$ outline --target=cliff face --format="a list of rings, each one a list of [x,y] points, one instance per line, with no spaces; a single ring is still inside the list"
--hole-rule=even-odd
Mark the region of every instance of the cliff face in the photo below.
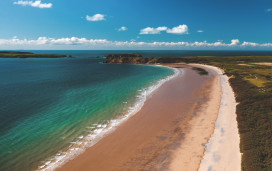
[[[113,56],[115,57],[106,57],[106,61],[105,59],[104,63],[111,63],[128,64],[149,64],[156,63],[154,58],[144,57],[119,57]]]
[[[177,63],[181,62],[188,63],[197,63],[201,61],[205,61],[206,60],[205,58],[201,58],[201,59],[197,57],[193,58],[187,57],[142,57],[141,55],[137,54],[132,55],[130,54],[112,54],[106,56],[106,61],[105,59],[104,63],[110,63],[129,64],[146,64],[165,63]]]
[[[105,59],[104,63],[111,63],[128,64],[143,64],[150,63],[152,62],[151,58],[143,57],[142,56],[142,55],[135,53],[132,53],[128,54],[110,54],[106,56],[106,61]]]
[[[105,60],[104,63],[108,63],[137,64],[141,64],[168,63],[196,63],[209,64],[213,65],[215,63],[221,63],[219,64],[228,63],[235,63],[235,64],[240,61],[247,62],[258,62],[263,61],[272,62],[270,56],[229,56],[219,57],[215,56],[199,57],[190,56],[186,57],[142,57],[141,55],[137,54],[132,55],[130,54],[115,54],[117,55],[111,54],[113,55],[107,55]]]

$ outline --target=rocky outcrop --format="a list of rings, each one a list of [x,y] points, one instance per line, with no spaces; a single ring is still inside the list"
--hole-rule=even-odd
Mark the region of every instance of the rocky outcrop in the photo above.
[[[154,58],[144,57],[107,57],[105,61],[103,62],[106,63],[111,63],[128,64],[149,64],[156,63]]]
[[[142,57],[142,55],[137,53],[130,53],[126,54],[109,54],[104,57],[115,57],[113,58],[120,57]]]

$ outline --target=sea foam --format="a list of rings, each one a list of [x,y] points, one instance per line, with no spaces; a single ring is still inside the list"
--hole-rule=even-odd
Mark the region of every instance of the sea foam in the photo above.
[[[114,130],[116,129],[116,127],[125,121],[130,117],[138,112],[143,106],[147,98],[156,90],[162,85],[166,82],[174,78],[180,74],[181,74],[181,70],[174,68],[166,67],[173,70],[174,72],[173,74],[162,79],[158,81],[154,84],[148,87],[137,91],[139,93],[136,97],[137,99],[133,106],[128,108],[127,114],[120,117],[119,118],[108,121],[107,124],[92,124],[91,126],[87,127],[87,129],[91,129],[88,135],[84,136],[83,135],[79,136],[77,141],[71,142],[69,148],[64,152],[58,152],[55,156],[48,160],[44,161],[42,165],[39,166],[37,170],[42,171],[49,171],[54,170],[77,156],[85,151],[85,149],[94,145],[106,135],[110,133]]]

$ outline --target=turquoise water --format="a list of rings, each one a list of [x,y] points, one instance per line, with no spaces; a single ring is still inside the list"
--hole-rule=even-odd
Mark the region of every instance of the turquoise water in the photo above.
[[[60,159],[71,148],[75,150],[82,147],[82,143],[86,143],[85,138],[89,138],[88,141],[92,140],[96,136],[104,130],[115,124],[116,119],[126,115],[138,102],[143,89],[156,83],[163,78],[173,74],[173,70],[167,68],[154,66],[105,64],[101,63],[102,59],[96,59],[95,56],[103,56],[102,52],[94,54],[84,51],[76,51],[75,58],[67,59],[0,59],[0,140],[0,170],[32,170],[52,164],[52,158],[57,155]]]
[[[75,58],[59,59],[0,59],[0,154],[0,169],[5,171],[30,170],[36,169],[42,167],[43,169],[54,164],[54,160],[64,159],[75,151],[80,151],[85,144],[90,145],[98,140],[105,132],[118,123],[123,116],[136,109],[135,106],[139,101],[144,100],[143,95],[146,91],[145,88],[149,87],[155,84],[160,80],[172,74],[173,70],[166,68],[153,66],[102,64],[103,59],[96,59],[97,55],[101,57],[110,53],[126,53],[137,52],[145,56],[161,57],[162,56],[208,56],[212,55],[221,56],[236,55],[234,56],[253,55],[271,55],[272,51],[151,51],[146,50],[144,51],[32,51],[38,53],[47,53],[72,55]]]

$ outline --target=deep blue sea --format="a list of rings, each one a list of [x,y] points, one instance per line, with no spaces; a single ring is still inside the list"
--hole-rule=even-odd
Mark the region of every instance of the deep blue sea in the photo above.
[[[61,54],[72,55],[74,58],[42,59],[0,59],[0,170],[11,171],[19,171],[41,169],[49,168],[57,162],[61,162],[66,158],[80,152],[85,148],[98,141],[105,133],[109,131],[123,119],[137,110],[139,106],[145,99],[147,94],[156,87],[161,80],[165,79],[174,74],[173,69],[158,66],[136,65],[102,64],[103,59],[98,58],[110,53],[126,53],[137,52],[145,56],[157,57],[158,56],[194,56],[263,55],[272,55],[272,52],[240,51],[29,51],[36,53]]]

